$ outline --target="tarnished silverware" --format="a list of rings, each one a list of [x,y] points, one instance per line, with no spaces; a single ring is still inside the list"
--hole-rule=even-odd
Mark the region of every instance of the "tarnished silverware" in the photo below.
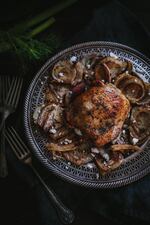
[[[2,121],[0,125],[0,130],[1,130],[5,121],[8,117],[10,114],[14,113],[17,107],[19,101],[21,90],[22,89],[23,79],[19,77],[13,77],[12,79],[8,93],[6,96],[6,98],[4,102],[4,105],[0,107],[0,111],[2,114]]]
[[[72,223],[74,219],[74,215],[72,211],[65,206],[58,197],[53,190],[49,187],[47,185],[38,172],[34,166],[33,167],[32,160],[30,150],[20,137],[19,135],[13,127],[6,129],[5,135],[6,139],[10,145],[10,146],[18,159],[22,162],[28,165],[32,169],[34,173],[37,177],[45,189],[53,204],[56,210],[59,217],[59,218],[63,224],[70,224]]]
[[[5,131],[5,122],[4,120],[2,128],[0,132],[0,177],[4,177],[3,178],[7,176],[8,174],[7,162],[6,158],[5,141],[5,135],[4,137]],[[4,105],[5,107],[5,102],[10,85],[10,78],[11,77],[7,76],[2,75],[1,77],[0,75],[0,113],[4,112],[3,111]]]
[[[2,120],[0,126],[1,147],[0,152],[0,177],[6,177],[8,174],[7,162],[6,158],[5,141],[5,121],[11,113],[12,114],[16,110],[18,103],[21,91],[23,81],[22,78],[18,77],[11,77],[13,78],[6,76],[0,76],[1,92],[0,98],[1,102],[0,107],[0,112],[2,116]]]

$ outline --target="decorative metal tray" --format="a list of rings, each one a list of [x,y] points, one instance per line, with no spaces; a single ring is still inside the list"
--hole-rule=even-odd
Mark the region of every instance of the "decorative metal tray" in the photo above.
[[[42,162],[43,166],[47,167],[49,171],[51,171],[66,180],[79,185],[94,188],[112,188],[122,186],[128,184],[137,180],[141,178],[150,172],[150,146],[147,146],[145,150],[137,154],[134,154],[130,157],[128,157],[124,164],[116,170],[108,174],[103,176],[99,175],[97,168],[95,166],[91,168],[87,165],[82,166],[78,167],[71,164],[64,160],[59,159],[55,160],[52,159],[51,154],[47,152],[44,146],[46,139],[37,129],[34,123],[32,118],[35,108],[43,103],[43,92],[48,77],[53,66],[58,60],[71,58],[73,55],[80,59],[83,55],[95,52],[107,56],[113,53],[121,59],[126,59],[132,62],[134,66],[135,70],[145,81],[150,82],[150,60],[143,55],[137,51],[131,48],[117,43],[105,42],[87,42],[89,43],[84,43],[73,46],[59,53],[53,57],[49,59],[41,69],[36,75],[30,85],[29,89],[28,89],[24,107],[24,117],[25,131],[30,145],[34,155]]]

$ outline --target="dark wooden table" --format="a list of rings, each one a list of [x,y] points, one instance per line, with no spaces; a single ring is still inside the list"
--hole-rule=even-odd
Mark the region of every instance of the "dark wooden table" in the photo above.
[[[0,214],[0,220],[3,221],[3,225],[11,224],[20,225],[32,224],[41,225],[38,219],[38,211],[36,205],[36,199],[34,199],[33,189],[32,189],[22,180],[18,179],[17,175],[9,163],[9,177],[0,180],[0,203],[3,209]],[[102,0],[97,1],[93,0],[89,2],[87,1],[78,1],[78,3],[72,7],[67,11],[65,11],[59,14],[57,20],[57,27],[56,32],[58,32],[67,39],[82,29],[90,20],[93,12],[96,8],[101,6],[106,1]],[[48,4],[48,1],[37,0],[27,1],[23,1],[15,0],[17,1],[12,1],[4,0],[4,6],[1,5],[0,10],[0,20],[1,28],[5,28],[13,22],[17,21],[24,18],[28,14],[33,14],[33,7],[34,9],[34,13],[37,12],[43,8],[44,9],[46,4]],[[150,30],[150,0],[144,0],[140,1],[136,0],[120,0],[120,2],[124,3],[129,9],[133,11],[145,26]],[[102,217],[98,217],[93,212],[92,214],[86,211],[82,208],[79,208],[77,217],[73,225],[97,225],[101,224],[105,225],[114,224],[107,219]]]

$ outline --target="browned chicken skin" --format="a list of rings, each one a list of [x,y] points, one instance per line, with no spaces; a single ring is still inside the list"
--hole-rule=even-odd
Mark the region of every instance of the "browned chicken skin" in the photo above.
[[[67,120],[71,127],[78,128],[86,135],[92,139],[98,147],[102,146],[108,143],[114,139],[118,136],[125,120],[127,117],[130,110],[130,104],[126,97],[122,94],[120,90],[110,83],[105,85],[92,87],[88,90],[81,94],[77,97],[75,99],[71,104],[68,109],[66,115]]]

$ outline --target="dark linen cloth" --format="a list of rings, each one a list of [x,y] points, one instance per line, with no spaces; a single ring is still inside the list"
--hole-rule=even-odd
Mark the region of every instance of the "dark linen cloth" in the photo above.
[[[110,190],[92,190],[74,185],[62,180],[49,172],[35,159],[34,162],[36,167],[45,180],[55,191],[62,201],[76,213],[78,213],[78,209],[81,205],[91,211],[110,219],[118,224],[128,224],[130,221],[133,224],[150,224],[150,176],[148,175],[138,181],[127,186]],[[149,57],[150,55],[149,35],[134,15],[118,2],[114,1],[103,6],[103,7],[96,9],[90,23],[72,39],[72,40],[65,44],[65,48],[70,45],[87,41],[111,41],[125,44],[138,50]],[[33,188],[37,203],[39,221],[40,219],[42,225],[61,225],[53,207],[44,190],[30,169],[18,162],[8,146],[7,155],[9,162],[20,178],[27,182],[30,187]],[[21,133],[23,137],[25,136],[24,131],[22,128],[23,124],[23,120],[18,118],[16,128]],[[18,111],[23,109],[22,102],[25,96],[23,96],[20,102],[20,107]],[[24,90],[26,90],[29,84],[30,79],[24,84]],[[16,124],[17,112],[14,117],[13,125]]]

